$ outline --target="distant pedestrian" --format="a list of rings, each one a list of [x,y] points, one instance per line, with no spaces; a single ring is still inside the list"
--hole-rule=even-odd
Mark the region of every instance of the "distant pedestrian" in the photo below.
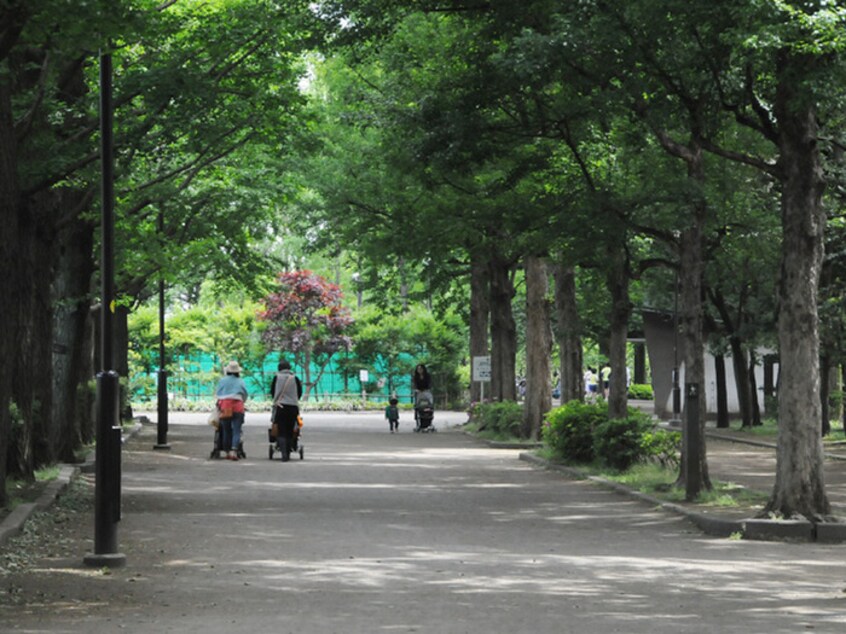
[[[412,402],[414,405],[415,423],[418,421],[418,404],[421,397],[428,398],[429,402],[433,402],[432,387],[432,379],[425,365],[418,363],[412,376]]]
[[[278,365],[278,371],[272,380],[270,390],[273,400],[272,422],[276,424],[278,432],[276,438],[277,446],[281,453],[282,461],[288,461],[293,447],[293,433],[299,418],[299,400],[302,396],[303,390],[301,380],[293,374],[290,363],[282,359]]]
[[[589,401],[590,400],[596,397],[598,390],[597,377],[596,370],[589,366],[584,374],[585,390],[586,395]]]
[[[240,378],[241,368],[237,361],[231,361],[224,369],[225,376],[219,381],[215,393],[220,420],[220,430],[221,450],[226,451],[226,459],[238,461],[239,457],[239,451],[242,427],[245,419],[245,403],[249,397],[245,382]]]
[[[603,397],[607,399],[609,394],[610,386],[610,381],[611,369],[610,365],[606,363],[602,367],[600,371],[600,377],[602,389],[602,393]]]
[[[389,399],[389,403],[385,410],[385,418],[388,420],[391,434],[398,430],[399,416],[398,399],[394,397]]]

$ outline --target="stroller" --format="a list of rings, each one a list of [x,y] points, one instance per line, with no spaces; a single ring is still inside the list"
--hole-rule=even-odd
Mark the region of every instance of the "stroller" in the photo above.
[[[424,433],[437,431],[433,424],[434,410],[434,401],[431,391],[422,391],[417,393],[415,403],[414,410],[416,425],[414,431]]]
[[[304,460],[304,445],[302,437],[302,417],[300,416],[293,430],[292,439],[292,446],[289,448],[291,453],[298,453],[301,460]],[[277,438],[273,430],[272,424],[268,429],[268,458],[272,460],[275,452],[281,452],[277,445]]]
[[[210,455],[210,459],[218,459],[221,457],[221,453],[226,452],[222,446],[222,435],[219,423],[213,427],[215,427],[214,442],[213,448]],[[239,459],[246,459],[246,454],[244,450],[243,437],[243,430],[242,432],[242,438],[239,442],[237,447],[236,454]]]

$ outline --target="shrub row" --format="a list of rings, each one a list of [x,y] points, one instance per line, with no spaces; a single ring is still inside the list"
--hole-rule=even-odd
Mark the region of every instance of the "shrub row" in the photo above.
[[[628,389],[628,398],[639,400],[653,400],[653,390],[651,384],[631,384]]]
[[[511,401],[475,403],[470,408],[470,420],[477,425],[477,431],[487,431],[503,437],[520,437],[523,409],[519,403]]]
[[[629,408],[627,419],[608,419],[607,403],[601,400],[596,403],[571,402],[554,409],[547,414],[543,428],[543,441],[551,450],[555,458],[570,462],[587,463],[597,461],[613,469],[624,471],[638,462],[654,461],[666,466],[678,465],[681,441],[679,432],[669,432],[656,429],[650,416],[634,408]]]

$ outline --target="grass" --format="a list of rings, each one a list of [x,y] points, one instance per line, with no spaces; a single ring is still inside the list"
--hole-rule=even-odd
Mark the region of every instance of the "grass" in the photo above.
[[[596,476],[622,484],[629,488],[657,498],[663,501],[677,503],[686,503],[686,492],[683,487],[675,486],[678,476],[678,469],[667,468],[654,463],[639,464],[624,472],[612,471],[598,463],[571,465],[586,476]],[[762,508],[769,499],[766,493],[750,490],[740,485],[730,482],[712,481],[712,490],[703,492],[691,503],[699,506],[717,509],[753,509]],[[553,462],[557,462],[549,448],[544,447],[535,452],[540,458]]]
[[[8,511],[13,510],[21,504],[30,503],[36,501],[47,483],[57,478],[60,471],[58,464],[35,471],[35,478],[32,481],[8,478],[6,482],[6,491],[8,503],[4,510]]]
[[[476,437],[487,441],[520,444],[530,444],[532,443],[524,438],[489,429],[479,431],[479,423],[469,422],[464,425],[463,429]]]

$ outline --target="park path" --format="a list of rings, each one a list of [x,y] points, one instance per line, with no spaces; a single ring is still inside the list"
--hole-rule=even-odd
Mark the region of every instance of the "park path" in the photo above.
[[[146,426],[126,444],[123,459],[123,518],[119,525],[119,543],[128,565],[109,573],[84,568],[81,558],[91,546],[93,520],[88,512],[70,518],[62,530],[64,547],[27,570],[0,578],[4,587],[15,589],[0,596],[0,632],[144,632],[362,633],[387,632],[480,633],[530,632],[534,633],[841,632],[846,625],[846,567],[841,546],[736,541],[705,537],[685,520],[585,481],[570,480],[518,460],[518,451],[488,448],[441,421],[439,434],[411,434],[408,418],[392,436],[380,415],[311,414],[306,418],[306,460],[268,461],[264,421],[247,418],[247,461],[209,461],[210,427],[172,422],[169,451],[153,451],[156,427]]]

